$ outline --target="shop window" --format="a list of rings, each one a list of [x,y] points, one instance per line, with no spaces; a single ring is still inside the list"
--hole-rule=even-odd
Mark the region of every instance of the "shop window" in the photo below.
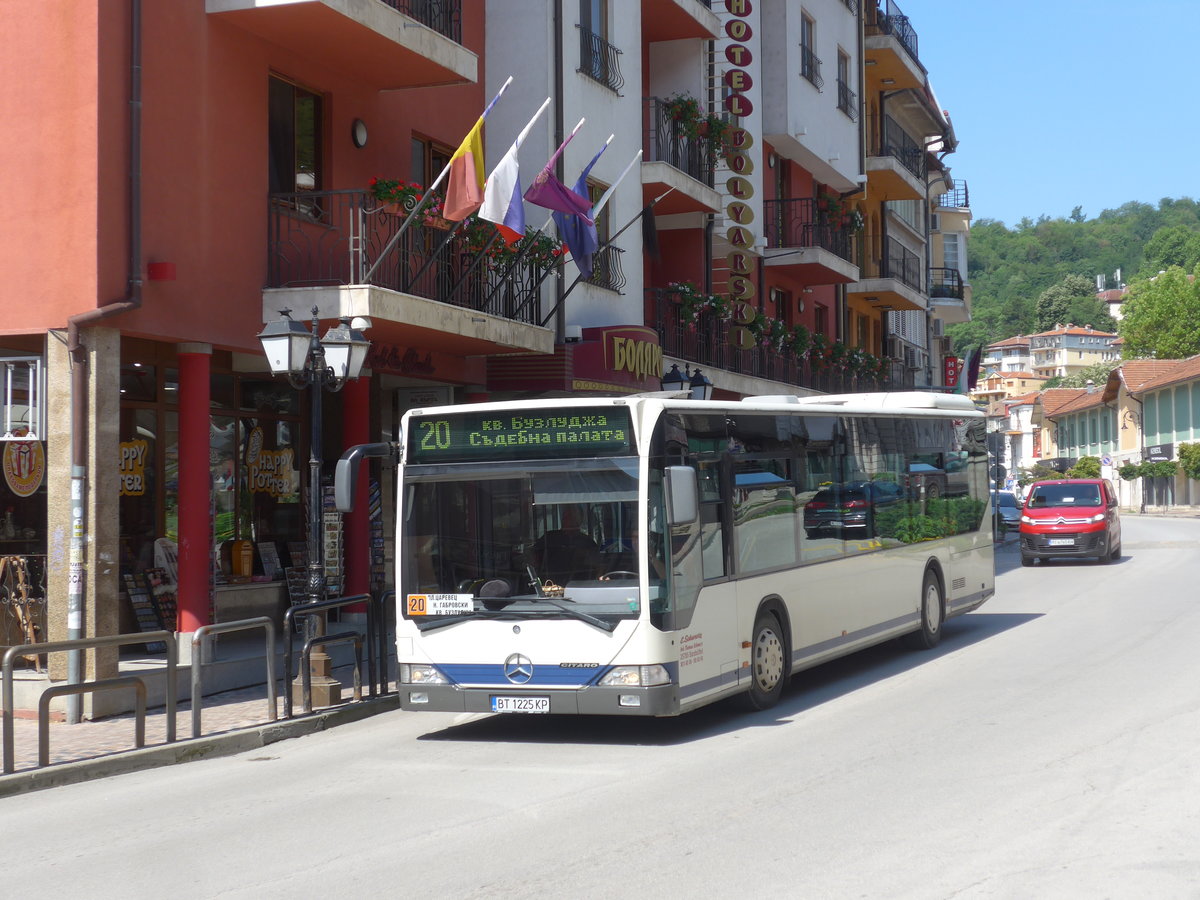
[[[157,372],[156,367],[135,362],[123,365],[120,371],[120,393],[123,401],[131,401],[154,402],[157,398]]]

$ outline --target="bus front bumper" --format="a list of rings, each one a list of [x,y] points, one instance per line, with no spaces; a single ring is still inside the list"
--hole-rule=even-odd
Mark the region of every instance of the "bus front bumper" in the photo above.
[[[574,690],[545,690],[523,691],[488,688],[473,688],[450,685],[421,685],[399,684],[401,708],[410,711],[427,711],[485,713],[497,712],[495,698],[532,700],[548,699],[548,710],[545,703],[504,705],[535,705],[540,708],[510,710],[516,712],[546,712],[554,714],[670,716],[679,714],[678,689],[672,684],[650,687],[590,687]]]

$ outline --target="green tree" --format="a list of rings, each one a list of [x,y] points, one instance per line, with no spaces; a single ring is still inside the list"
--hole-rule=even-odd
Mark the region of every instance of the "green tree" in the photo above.
[[[1125,359],[1140,358],[1178,359],[1188,357],[1200,352],[1200,284],[1195,277],[1200,267],[1190,276],[1181,267],[1173,266],[1154,278],[1135,281],[1130,287],[1130,293],[1123,305],[1123,317],[1119,325],[1119,333],[1124,343],[1122,350]]]
[[[1141,273],[1145,277],[1151,277],[1173,266],[1181,267],[1186,271],[1193,271],[1200,260],[1200,233],[1185,225],[1174,225],[1158,229],[1146,243]]]
[[[1039,332],[1050,330],[1059,324],[1091,325],[1100,330],[1107,330],[1115,325],[1101,302],[1096,299],[1094,282],[1085,276],[1069,274],[1040,294],[1036,306],[1036,326]]]
[[[1074,466],[1067,471],[1066,475],[1071,478],[1098,478],[1101,474],[1101,462],[1098,457],[1090,456],[1086,456],[1079,459]]]

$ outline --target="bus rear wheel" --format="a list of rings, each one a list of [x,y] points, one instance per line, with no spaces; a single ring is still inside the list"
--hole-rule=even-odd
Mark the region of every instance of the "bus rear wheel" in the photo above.
[[[922,588],[920,607],[920,629],[905,636],[906,643],[914,649],[932,649],[940,642],[944,617],[944,601],[940,579],[931,568],[925,572]]]
[[[770,611],[760,610],[755,622],[751,647],[750,672],[750,689],[744,696],[746,705],[755,710],[764,710],[776,705],[782,693],[786,670],[786,647],[779,619]]]

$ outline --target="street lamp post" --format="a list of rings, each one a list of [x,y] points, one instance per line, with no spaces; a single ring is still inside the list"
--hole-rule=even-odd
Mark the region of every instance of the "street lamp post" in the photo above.
[[[689,391],[692,399],[703,400],[711,399],[713,391],[713,383],[697,368],[693,369],[685,365],[686,372],[680,372],[677,364],[672,364],[671,369],[662,376],[661,380],[664,391]]]
[[[307,596],[309,604],[324,600],[327,588],[323,551],[320,469],[322,463],[323,391],[337,392],[347,381],[359,378],[370,343],[348,318],[343,318],[319,340],[318,307],[313,306],[311,331],[290,317],[290,309],[280,310],[281,318],[267,325],[259,336],[273,374],[286,375],[294,389],[311,389],[311,417],[307,538]],[[314,706],[329,706],[340,702],[340,683],[331,676],[331,662],[324,650],[316,650],[310,657],[312,680],[312,701]],[[305,641],[324,634],[324,616],[306,616]],[[298,678],[292,689],[297,696],[300,690]]]

